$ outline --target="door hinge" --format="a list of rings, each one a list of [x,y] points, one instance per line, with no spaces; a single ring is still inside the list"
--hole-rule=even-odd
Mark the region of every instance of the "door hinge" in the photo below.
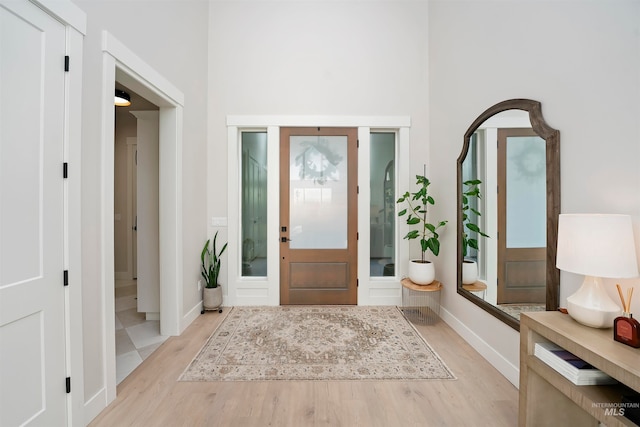
[[[67,72],[69,71],[70,57],[67,55],[66,54],[64,61],[64,71]]]
[[[359,240],[359,232],[357,232],[356,235],[356,240]]]
[[[359,138],[357,141],[357,148],[359,148]]]
[[[63,178],[68,178],[68,164],[69,163],[65,162],[63,164]]]
[[[357,279],[356,282],[356,286],[359,287],[359,279]]]
[[[71,381],[70,377],[66,377],[66,392],[68,395],[71,391]]]
[[[63,284],[64,286],[68,286],[69,284],[69,279],[68,270],[64,270],[63,275]]]

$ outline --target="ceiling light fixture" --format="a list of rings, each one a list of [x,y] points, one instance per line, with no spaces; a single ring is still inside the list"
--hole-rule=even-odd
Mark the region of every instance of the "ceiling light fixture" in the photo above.
[[[115,93],[114,104],[116,106],[129,106],[131,105],[130,96],[127,92],[121,90],[115,89]]]

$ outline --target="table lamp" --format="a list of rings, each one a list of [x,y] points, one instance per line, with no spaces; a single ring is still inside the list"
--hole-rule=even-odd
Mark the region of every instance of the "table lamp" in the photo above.
[[[572,295],[567,298],[567,309],[570,316],[579,323],[596,328],[608,328],[613,326],[614,319],[621,314],[621,309],[608,295],[600,278],[629,278],[638,276],[638,270],[631,218],[627,215],[603,214],[560,214],[559,219],[556,267],[561,270],[584,275],[584,280],[580,288]]]

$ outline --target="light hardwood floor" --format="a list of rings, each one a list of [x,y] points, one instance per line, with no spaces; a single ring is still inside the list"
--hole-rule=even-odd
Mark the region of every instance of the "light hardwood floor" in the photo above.
[[[347,427],[362,426],[473,426],[512,427],[517,425],[518,390],[486,361],[446,324],[440,321],[434,325],[416,325],[421,333],[454,373],[458,380],[400,381],[295,381],[225,382],[178,382],[177,379],[228,312],[227,308],[224,313],[208,312],[198,317],[181,336],[170,338],[117,387],[117,399],[93,421],[89,426],[143,426],[147,427],[202,426],[343,426]]]

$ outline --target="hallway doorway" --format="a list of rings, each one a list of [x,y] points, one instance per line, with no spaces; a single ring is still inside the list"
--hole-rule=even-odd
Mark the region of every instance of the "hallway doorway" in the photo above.
[[[114,289],[116,374],[116,382],[120,383],[147,356],[153,352],[166,337],[160,334],[159,233],[158,190],[159,184],[158,107],[122,84],[116,82],[116,89],[125,92],[131,99],[131,105],[116,107],[114,133],[114,266],[115,285]],[[138,257],[138,246],[142,251]],[[142,230],[138,233],[139,225]]]
[[[114,215],[114,123],[115,117],[113,99],[116,81],[158,106],[159,190],[158,210],[163,213],[158,229],[163,244],[158,247],[159,255],[160,320],[161,335],[179,335],[183,328],[182,284],[183,280],[182,238],[183,234],[182,215],[178,207],[182,205],[182,147],[184,95],[151,67],[106,31],[102,33],[102,48],[103,54],[101,91],[102,95],[101,182],[101,218],[100,235],[102,257],[100,262],[102,291],[104,296],[105,321],[103,325],[103,338],[105,345],[103,350],[104,374],[106,379],[105,404],[109,404],[116,396],[115,302]]]

